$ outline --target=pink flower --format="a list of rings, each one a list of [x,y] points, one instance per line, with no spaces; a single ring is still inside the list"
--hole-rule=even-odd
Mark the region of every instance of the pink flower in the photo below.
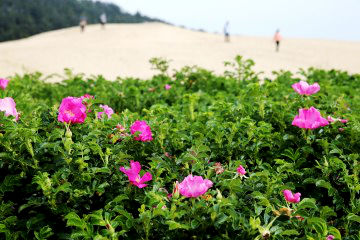
[[[289,190],[284,190],[283,192],[285,200],[288,202],[292,203],[296,203],[300,202],[301,193],[298,193],[300,192],[294,194],[293,196],[293,193]]]
[[[306,82],[304,81],[300,81],[300,82],[293,84],[292,87],[298,94],[303,95],[309,95],[307,96],[317,93],[320,89],[320,87],[318,83],[313,83],[315,84],[310,85]]]
[[[5,90],[9,82],[9,80],[1,78],[0,79],[0,88],[4,90]]]
[[[164,88],[167,90],[170,90],[172,86],[168,84],[166,84]]]
[[[330,116],[327,117],[328,122],[335,122],[337,120],[335,119],[334,119]]]
[[[338,119],[341,121],[339,122],[346,123],[349,121],[347,119]]]
[[[140,177],[139,172],[140,174],[141,166],[139,162],[135,162],[131,160],[130,163],[130,169],[125,169],[124,167],[120,167],[120,169],[118,169],[127,175],[130,182],[132,184],[138,187],[139,188],[143,188],[147,186],[148,185],[144,183],[152,180],[152,176],[150,172],[146,172],[143,176],[144,177]]]
[[[83,99],[81,100],[88,99],[94,99],[94,96],[93,96],[89,94],[85,94],[79,98]]]
[[[299,109],[299,115],[296,115],[292,123],[292,125],[296,126],[300,128],[311,129],[315,129],[319,127],[328,125],[329,123],[325,118],[321,117],[320,113],[316,108],[312,107],[309,109]]]
[[[83,123],[86,117],[87,117],[86,111],[86,107],[83,103],[82,105],[82,100],[81,98],[71,97],[67,97],[63,99],[59,108],[58,121],[62,122],[71,123]]]
[[[113,109],[111,108],[107,105],[101,105],[99,106],[105,110],[103,112],[99,112],[98,111],[97,116],[100,120],[102,118],[103,114],[106,114],[110,120],[112,114],[114,113]]]
[[[332,235],[328,235],[326,239],[327,240],[332,240],[336,238]]]
[[[1,111],[5,112],[5,116],[10,116],[10,115],[15,117],[15,121],[17,121],[19,119],[19,115],[16,109],[16,104],[12,97],[7,97],[3,99],[0,99],[0,111]]]
[[[246,173],[246,172],[243,166],[242,165],[238,165],[240,166],[237,168],[237,173],[241,175],[245,175]]]
[[[195,176],[189,175],[178,185],[180,194],[186,197],[197,197],[204,194],[207,190],[213,186],[213,184],[210,180],[206,179],[204,179],[200,176]]]
[[[136,120],[132,125],[130,128],[130,132],[134,135],[136,132],[140,132],[140,134],[136,137],[134,138],[135,140],[144,142],[151,141],[153,140],[152,135],[152,133],[150,128],[147,124],[146,121],[142,121]]]
[[[329,122],[334,122],[339,121],[343,123],[347,123],[349,121],[346,119],[335,118],[335,119],[330,116],[328,116],[327,119]]]

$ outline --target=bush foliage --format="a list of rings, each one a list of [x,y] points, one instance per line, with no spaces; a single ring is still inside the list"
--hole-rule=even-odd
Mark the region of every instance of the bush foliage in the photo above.
[[[272,81],[266,79],[260,84],[258,74],[251,69],[254,62],[237,57],[235,62],[226,63],[229,68],[222,76],[197,67],[186,67],[169,76],[167,62],[156,58],[152,62],[160,72],[148,81],[129,78],[110,82],[100,76],[88,77],[67,72],[67,79],[60,83],[52,84],[44,82],[40,73],[13,77],[5,91],[1,91],[0,95],[14,98],[20,117],[18,122],[0,112],[0,237],[8,239],[245,239],[324,239],[331,234],[337,239],[355,240],[360,238],[359,160],[360,142],[360,75],[351,75],[342,71],[311,69],[301,72],[301,77],[310,83],[317,82],[322,86],[320,92],[310,97],[299,96],[290,86],[300,80],[289,72],[276,72]],[[83,96],[86,92],[96,97],[90,101],[91,111],[83,124],[70,125],[71,134],[66,134],[65,125],[57,121],[58,109],[62,99],[68,96]],[[306,130],[290,125],[299,108],[315,106],[323,115],[349,119],[347,124],[339,122],[314,130]],[[191,173],[211,180],[214,186],[199,198],[169,197],[176,181],[181,181]],[[153,177],[147,187],[140,189],[130,184],[126,175],[119,171],[120,166],[129,166],[130,160],[139,161],[143,167],[142,174],[147,170]],[[115,126],[120,123],[130,134],[129,127],[137,120],[145,120],[151,128],[154,140],[150,142],[135,141],[132,135],[123,134]],[[288,206],[281,192],[286,189],[301,193],[301,202]],[[99,104],[107,104],[117,112],[110,118],[98,119]],[[236,175],[236,168],[241,164],[247,170],[246,178]],[[218,161],[225,170],[217,175],[215,167]],[[172,85],[170,90],[164,89],[165,84]]]

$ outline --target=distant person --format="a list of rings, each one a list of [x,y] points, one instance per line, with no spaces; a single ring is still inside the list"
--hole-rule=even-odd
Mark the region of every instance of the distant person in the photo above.
[[[104,29],[107,22],[107,17],[105,13],[102,13],[100,16],[100,23],[103,29]]]
[[[224,28],[224,32],[225,42],[229,42],[230,41],[229,26],[229,22],[228,20],[225,24]]]
[[[85,30],[86,24],[87,26],[87,21],[86,17],[81,17],[80,19],[80,23],[79,23],[81,31],[82,32],[86,31]]]
[[[276,52],[277,52],[279,51],[280,43],[282,39],[282,36],[280,35],[280,31],[281,30],[277,29],[274,36],[274,41],[276,45]]]

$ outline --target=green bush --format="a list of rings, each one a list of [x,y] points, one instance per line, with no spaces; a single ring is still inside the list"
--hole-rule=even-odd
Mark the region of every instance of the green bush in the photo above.
[[[110,82],[100,76],[88,78],[67,72],[67,80],[54,84],[43,82],[39,73],[13,77],[5,91],[1,91],[0,95],[14,98],[20,117],[18,122],[0,112],[0,237],[8,239],[241,239],[324,239],[331,234],[337,239],[355,240],[360,238],[359,152],[360,148],[360,75],[350,75],[346,72],[311,69],[301,72],[302,78],[310,83],[317,82],[322,86],[320,92],[310,97],[301,97],[290,86],[300,80],[288,72],[276,72],[274,80],[265,79],[261,85],[259,75],[251,69],[254,62],[237,57],[235,62],[226,64],[234,68],[221,75],[196,67],[185,67],[170,76],[167,72],[167,64],[161,60],[152,61],[162,71],[147,82],[130,78]],[[67,135],[65,125],[57,121],[58,109],[62,99],[68,96],[81,96],[86,93],[96,96],[91,102],[91,109],[84,123],[70,125],[71,136]],[[335,122],[325,127],[307,131],[290,125],[299,108],[315,106],[323,115],[349,119],[348,123]],[[214,186],[199,198],[169,197],[176,181],[180,182],[191,173],[211,180]],[[130,184],[126,175],[119,171],[120,166],[129,166],[130,160],[139,161],[143,167],[142,173],[149,170],[153,177],[148,186],[140,189]],[[131,135],[122,134],[115,126],[120,123],[128,131],[134,120],[145,120],[151,128],[154,140],[150,142],[136,142]],[[301,193],[301,202],[287,206],[282,193],[285,188]],[[111,118],[97,119],[96,114],[100,109],[98,104],[107,104],[117,112]],[[246,178],[238,176],[235,170],[240,164],[246,168]],[[225,171],[217,175],[214,165],[220,162]],[[169,90],[164,89],[165,83],[173,87]]]

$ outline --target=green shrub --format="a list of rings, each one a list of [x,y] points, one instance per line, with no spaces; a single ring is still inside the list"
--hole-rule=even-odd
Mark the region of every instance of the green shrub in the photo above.
[[[302,97],[293,91],[291,84],[300,81],[289,72],[276,72],[274,80],[265,79],[261,85],[258,74],[251,70],[253,62],[237,58],[235,63],[226,63],[235,69],[219,76],[199,67],[185,67],[171,76],[167,73],[167,64],[161,60],[151,61],[160,68],[160,74],[147,81],[128,78],[110,82],[100,76],[88,78],[68,72],[67,80],[54,84],[45,83],[39,73],[13,77],[2,96],[13,97],[21,116],[18,122],[0,112],[0,237],[8,239],[242,239],[324,239],[331,234],[337,239],[355,240],[360,238],[359,152],[360,134],[360,75],[350,75],[346,72],[311,69],[301,72],[303,78],[310,83],[317,82],[322,86],[320,92],[310,97]],[[62,99],[68,96],[81,96],[86,93],[95,96],[85,123],[70,125],[71,136],[67,135],[65,125],[57,121],[58,109]],[[347,125],[339,122],[307,132],[290,124],[300,108],[314,106],[324,115],[349,119]],[[175,181],[182,181],[189,173],[212,180],[214,186],[205,194],[199,198],[167,197],[173,190]],[[125,174],[119,171],[120,166],[129,166],[130,160],[138,161],[153,177],[148,186],[140,189],[130,184]],[[129,128],[135,120],[146,120],[152,131],[154,140],[150,142],[138,142],[130,135],[122,135],[115,125],[121,124],[129,134]],[[281,192],[286,189],[302,193],[301,202],[288,207]],[[109,105],[117,112],[109,119],[97,119],[96,114],[100,109],[99,104]],[[246,168],[247,178],[237,177],[236,168],[241,164]],[[220,162],[225,171],[220,174],[215,173],[215,162]],[[173,87],[169,90],[164,89],[165,83]]]

